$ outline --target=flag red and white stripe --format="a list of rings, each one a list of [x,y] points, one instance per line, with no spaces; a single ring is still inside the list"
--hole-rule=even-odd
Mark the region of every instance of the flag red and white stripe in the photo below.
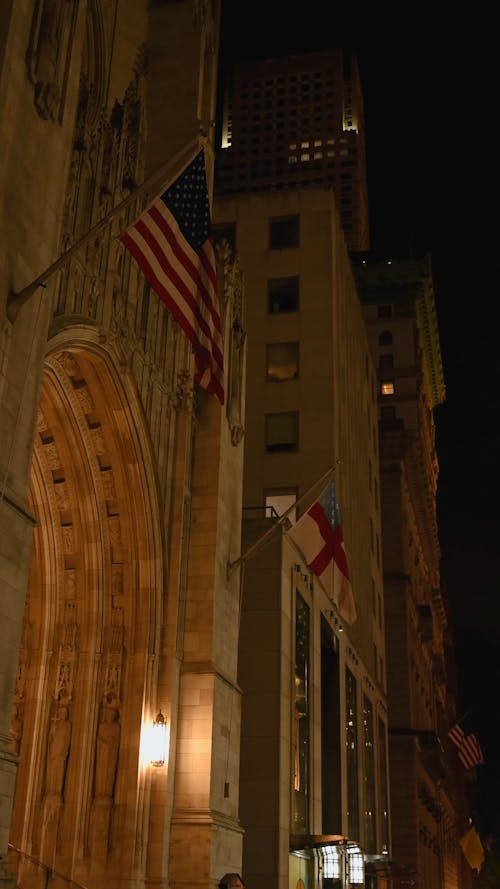
[[[205,169],[204,152],[200,151],[175,180],[119,237],[124,245],[134,257],[150,285],[167,307],[185,333],[193,348],[196,366],[195,381],[224,403],[223,349],[214,247],[210,232],[210,212]]]
[[[466,735],[462,728],[457,723],[448,731],[448,736],[457,749],[459,759],[466,771],[484,762],[483,754],[477,737],[473,734]]]

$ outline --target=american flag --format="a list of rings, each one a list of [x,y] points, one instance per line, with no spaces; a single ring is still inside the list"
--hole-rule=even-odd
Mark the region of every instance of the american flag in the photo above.
[[[456,723],[448,732],[448,736],[457,749],[459,760],[467,771],[484,762],[483,754],[477,737],[473,734],[466,735],[462,728]]]
[[[192,346],[196,365],[195,382],[217,397],[220,403],[224,404],[223,350],[214,248],[211,236],[211,224],[204,155],[202,149],[176,179],[118,238],[134,257],[151,287],[165,304],[186,335]]]
[[[303,555],[309,569],[317,576],[326,592],[335,604],[341,617],[351,624],[356,620],[356,612],[343,536],[340,513],[334,482],[332,480],[325,488],[318,499],[296,523],[288,533]]]

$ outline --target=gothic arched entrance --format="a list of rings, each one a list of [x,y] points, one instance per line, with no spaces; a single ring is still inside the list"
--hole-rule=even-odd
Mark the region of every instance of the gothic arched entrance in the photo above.
[[[13,728],[20,758],[13,809],[11,843],[23,872],[23,885],[44,885],[43,875],[50,871],[81,883],[109,887],[145,874],[140,849],[148,843],[147,784],[140,757],[141,727],[155,710],[164,569],[159,497],[147,424],[129,374],[123,371],[112,349],[99,341],[96,330],[82,326],[61,332],[51,343],[44,371],[34,440],[30,500],[36,524],[14,703]]]

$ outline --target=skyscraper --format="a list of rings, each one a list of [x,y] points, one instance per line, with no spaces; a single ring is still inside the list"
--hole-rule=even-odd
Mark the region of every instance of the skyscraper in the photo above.
[[[333,190],[348,249],[353,252],[367,251],[369,244],[368,211],[366,171],[364,107],[358,67],[355,57],[338,50],[290,56],[235,65],[233,83],[227,88],[222,121],[221,143],[216,162],[216,193],[220,195],[292,188],[329,188]]]
[[[244,476],[244,548],[252,546],[277,515],[293,505],[330,467],[334,468],[358,620],[348,626],[299,552],[293,551],[285,533],[245,562],[238,669],[242,693],[240,816],[243,828],[243,870],[251,885],[347,885],[329,879],[361,883],[373,857],[381,868],[390,848],[387,772],[387,710],[379,497],[376,375],[335,198],[330,188],[291,188],[218,198],[214,203],[214,220],[224,235],[232,228],[245,283],[248,342]],[[296,506],[297,516],[311,502]]]
[[[458,843],[467,826],[463,779],[446,734],[456,718],[456,678],[446,599],[440,576],[440,551],[436,509],[436,493],[439,468],[435,446],[434,408],[444,402],[445,390],[430,256],[416,261],[360,264],[355,270],[372,353],[377,368],[379,408],[380,469],[388,689],[393,857],[397,863],[416,875],[418,886],[466,886],[465,862]]]

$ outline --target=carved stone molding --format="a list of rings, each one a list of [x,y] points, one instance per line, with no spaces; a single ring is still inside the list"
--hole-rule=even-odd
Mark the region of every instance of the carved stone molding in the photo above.
[[[37,112],[44,120],[61,121],[63,115],[69,69],[79,4],[78,0],[68,3],[63,0],[38,0],[35,5],[28,48],[26,56],[28,75],[34,87],[34,102]]]
[[[226,412],[231,434],[231,442],[236,447],[244,437],[244,393],[246,354],[246,332],[244,328],[244,301],[243,278],[237,257],[233,253],[227,241],[224,240],[217,248],[217,259],[222,268],[223,313],[225,318],[225,329],[229,336],[229,342],[226,354],[228,362],[227,379]]]
[[[175,409],[179,411],[182,410],[192,412],[194,408],[194,388],[192,375],[186,370],[182,370],[177,376],[174,399]]]

